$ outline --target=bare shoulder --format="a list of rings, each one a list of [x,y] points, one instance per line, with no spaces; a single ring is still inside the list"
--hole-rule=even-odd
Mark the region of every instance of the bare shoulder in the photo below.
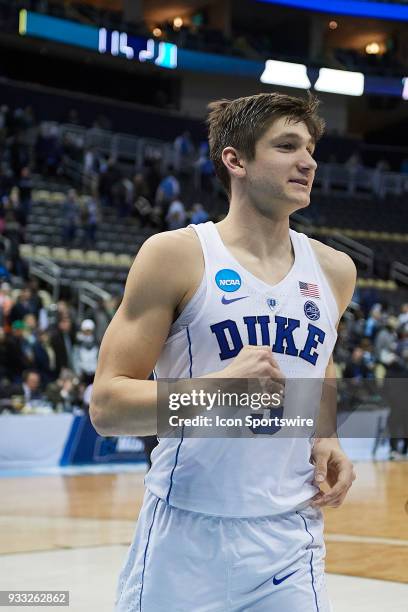
[[[354,290],[356,282],[356,267],[351,257],[341,251],[335,249],[317,240],[309,238],[312,247],[316,255],[320,265],[328,280],[336,298],[341,314],[346,309],[351,300]]]
[[[182,229],[155,234],[145,241],[137,254],[129,273],[125,296],[132,299],[135,294],[134,287],[140,290],[141,286],[145,295],[159,291],[161,300],[166,300],[166,295],[176,307],[193,285],[193,290],[197,287],[201,279],[204,266],[202,252],[199,240],[195,231],[191,228],[182,228]]]

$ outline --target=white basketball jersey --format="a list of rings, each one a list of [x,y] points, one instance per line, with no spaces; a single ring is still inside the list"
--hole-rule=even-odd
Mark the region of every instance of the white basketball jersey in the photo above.
[[[332,292],[306,235],[289,230],[295,257],[294,264],[284,279],[274,286],[270,286],[245,269],[226,248],[214,224],[209,223],[193,226],[201,243],[205,265],[205,272],[201,285],[172,328],[155,369],[156,378],[195,378],[225,369],[245,345],[269,345],[278,364],[287,379],[323,378],[337,337],[336,328],[338,309]],[[253,438],[162,438],[152,454],[152,467],[145,480],[148,489],[171,505],[187,510],[220,516],[241,517],[270,515],[290,511],[303,505],[318,491],[312,484],[314,469],[310,463],[311,441],[308,437],[282,437],[271,435],[260,435]]]

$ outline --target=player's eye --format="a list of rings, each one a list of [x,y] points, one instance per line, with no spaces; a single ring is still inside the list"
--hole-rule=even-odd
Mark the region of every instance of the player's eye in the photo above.
[[[292,150],[296,147],[291,143],[282,143],[278,145],[279,147],[287,150]]]

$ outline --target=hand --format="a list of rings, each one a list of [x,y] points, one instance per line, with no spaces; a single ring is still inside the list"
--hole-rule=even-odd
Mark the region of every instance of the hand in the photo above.
[[[311,460],[315,467],[315,474],[314,483],[318,488],[325,480],[330,488],[325,492],[321,490],[312,498],[312,507],[316,508],[325,506],[338,507],[342,504],[356,476],[352,463],[342,450],[337,439],[333,438],[323,438],[315,440],[311,456]]]
[[[264,345],[260,346],[246,345],[226,368],[218,372],[214,377],[228,379],[247,380],[249,384],[248,390],[249,394],[262,392],[271,395],[279,393],[282,401],[285,393],[285,377],[278,364],[273,354],[270,346]]]
[[[284,375],[280,369],[276,360],[273,354],[270,346],[260,346],[246,345],[226,368],[222,370],[218,373],[219,377],[227,378],[246,379],[277,379],[284,381]]]

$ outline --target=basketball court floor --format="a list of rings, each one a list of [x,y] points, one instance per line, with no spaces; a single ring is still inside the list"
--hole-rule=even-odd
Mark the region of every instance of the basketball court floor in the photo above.
[[[144,465],[107,467],[62,468],[40,472],[0,474],[1,501],[0,508],[0,590],[70,590],[70,610],[74,612],[112,612],[117,577],[133,533],[143,494]],[[358,461],[356,465],[357,479],[341,509],[325,509],[328,583],[335,612],[408,612],[408,462]]]

